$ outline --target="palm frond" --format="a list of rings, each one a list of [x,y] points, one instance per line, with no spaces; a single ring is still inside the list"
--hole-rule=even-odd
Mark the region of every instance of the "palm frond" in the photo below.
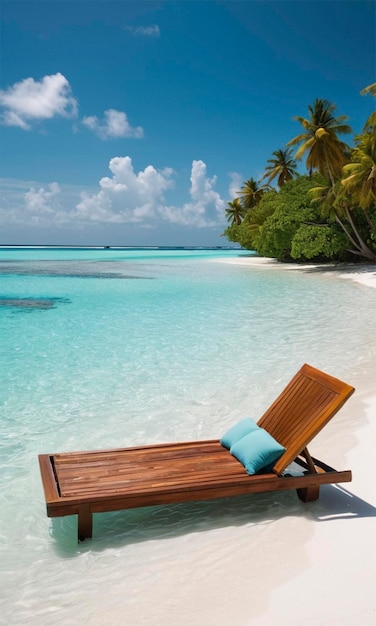
[[[361,90],[360,94],[363,95],[367,95],[369,94],[376,97],[376,82],[375,82]]]

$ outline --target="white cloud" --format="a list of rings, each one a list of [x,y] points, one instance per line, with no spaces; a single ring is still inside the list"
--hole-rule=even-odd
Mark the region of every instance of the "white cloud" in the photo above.
[[[81,193],[81,201],[77,206],[77,218],[81,220],[121,223],[128,222],[145,222],[150,227],[150,221],[155,219],[159,211],[160,206],[164,204],[164,192],[174,186],[171,178],[173,171],[170,167],[159,171],[149,164],[142,172],[134,173],[131,157],[126,157],[113,157],[108,165],[113,177],[103,177],[99,183],[101,189],[98,193],[90,195],[85,192]]]
[[[37,191],[33,188],[29,189],[31,190],[25,194],[25,198],[26,208],[31,211],[36,210],[40,212],[51,212],[51,200],[57,197],[60,192],[60,187],[56,182],[52,182],[54,183],[49,184],[47,190],[42,187]]]
[[[161,219],[169,223],[192,226],[200,228],[213,226],[223,221],[225,203],[220,196],[214,189],[216,177],[210,179],[206,175],[206,164],[202,161],[193,161],[190,180],[191,184],[190,191],[191,201],[179,207],[166,204],[164,195],[166,191],[173,187],[174,183],[171,179],[174,172],[170,167],[158,172],[152,165],[135,174],[130,157],[116,157],[110,160],[109,168],[113,174],[112,178],[106,177],[102,178],[100,182],[101,189],[97,194],[89,195],[84,192],[81,196],[81,201],[77,206],[78,218],[90,221],[104,221],[120,223],[125,222],[137,222],[148,227],[155,225]]]
[[[158,37],[160,36],[160,30],[158,25],[151,25],[146,27],[142,26],[134,27],[127,25],[123,28],[128,31],[135,35],[139,36]]]
[[[243,180],[239,174],[235,172],[232,172],[228,175],[230,175],[231,180],[229,188],[229,196],[232,201],[237,195],[242,185]]]
[[[152,164],[139,171],[135,171],[130,156],[111,158],[109,165],[110,175],[102,178],[99,182],[99,190],[83,190],[77,187],[59,186],[56,182],[44,185],[17,181],[3,181],[2,209],[0,206],[0,223],[7,225],[11,224],[36,225],[42,227],[57,228],[64,224],[70,228],[78,228],[87,225],[111,224],[116,225],[129,223],[142,228],[155,228],[167,223],[195,228],[215,227],[224,223],[224,214],[225,202],[214,188],[216,183],[216,176],[208,178],[205,163],[200,160],[193,161],[191,170],[189,191],[190,201],[175,206],[165,198],[173,189],[175,194],[186,196],[188,191],[184,187],[178,190],[174,189],[176,178],[173,168],[156,169]]]
[[[164,218],[170,222],[182,225],[199,227],[200,228],[213,226],[223,221],[224,210],[225,204],[219,193],[213,190],[217,180],[216,177],[208,178],[206,174],[206,164],[200,160],[194,160],[192,164],[191,175],[190,179],[191,183],[190,192],[191,202],[185,203],[181,208],[173,206],[164,207],[161,212]]]
[[[78,108],[77,100],[71,95],[71,88],[68,81],[60,72],[54,75],[44,76],[39,82],[31,78],[24,79],[5,90],[0,90],[0,104],[3,108],[2,123],[9,126],[17,126],[27,131],[30,127],[30,122],[52,118],[56,116],[69,117],[76,117]]]
[[[84,117],[82,122],[86,127],[94,132],[102,139],[129,137],[139,138],[143,137],[143,131],[142,127],[131,127],[128,121],[126,113],[113,109],[105,110],[104,116],[104,120],[101,121],[95,116]]]
[[[19,226],[58,227],[63,224],[75,226],[70,207],[74,207],[80,192],[80,188],[67,185],[61,186],[55,182],[41,185],[32,181],[27,181],[8,179],[0,179],[1,192],[0,207],[0,225],[4,228],[15,225]]]
[[[58,216],[61,212],[61,206],[59,202],[59,198],[61,191],[59,185],[55,182],[48,184],[47,190],[43,186],[37,190],[32,187],[24,196],[26,210],[32,222],[37,223],[44,222],[52,218],[55,221]]]

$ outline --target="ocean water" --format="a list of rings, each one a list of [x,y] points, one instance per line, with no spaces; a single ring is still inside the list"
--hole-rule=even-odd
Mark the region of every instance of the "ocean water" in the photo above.
[[[182,595],[175,603],[167,596],[154,598],[149,592],[154,586],[165,589],[204,574],[207,582],[229,558],[229,533],[237,532],[239,545],[255,546],[268,525],[277,522],[278,513],[286,504],[292,515],[301,505],[286,493],[277,500],[270,494],[255,496],[251,514],[249,497],[94,515],[94,539],[77,545],[75,516],[51,520],[46,517],[37,454],[217,437],[237,420],[248,415],[257,419],[304,361],[351,382],[353,375],[375,362],[375,290],[316,271],[290,272],[217,262],[247,253],[233,250],[87,249],[0,249],[1,394],[0,399],[0,562],[2,603],[0,624],[156,624],[158,610],[163,616],[163,601],[170,612],[190,601]]]

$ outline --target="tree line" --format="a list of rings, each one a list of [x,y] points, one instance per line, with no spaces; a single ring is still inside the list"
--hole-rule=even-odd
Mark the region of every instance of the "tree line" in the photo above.
[[[348,117],[344,115],[335,116],[336,106],[325,99],[317,99],[308,108],[308,117],[297,116],[293,118],[301,124],[302,132],[288,142],[284,148],[274,151],[266,166],[264,175],[257,181],[252,177],[245,181],[233,200],[228,202],[225,212],[229,225],[222,235],[248,249],[256,250],[259,254],[281,260],[312,260],[316,262],[360,260],[376,263],[376,110],[367,119],[361,134],[356,136],[353,148],[340,139],[341,135],[352,134],[352,129],[347,123]],[[308,174],[299,176],[297,162],[304,157]],[[362,90],[361,94],[376,96],[376,82]],[[272,187],[271,183],[277,183],[277,189]]]

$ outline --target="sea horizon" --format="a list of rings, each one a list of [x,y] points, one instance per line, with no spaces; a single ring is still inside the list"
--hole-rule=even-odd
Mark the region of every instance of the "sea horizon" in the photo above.
[[[235,246],[213,246],[205,245],[201,246],[185,245],[180,246],[164,245],[138,245],[140,246],[134,245],[131,246],[127,245],[122,246],[120,245],[90,245],[68,244],[0,244],[0,249],[6,249],[13,248],[17,249],[22,248],[28,249],[33,248],[39,249],[48,248],[56,249],[56,248],[72,250],[77,249],[137,249],[148,249],[153,250],[158,249],[181,250],[179,249],[190,250],[200,249],[207,250],[238,250],[250,253],[256,253],[253,251],[248,251],[242,248]]]

